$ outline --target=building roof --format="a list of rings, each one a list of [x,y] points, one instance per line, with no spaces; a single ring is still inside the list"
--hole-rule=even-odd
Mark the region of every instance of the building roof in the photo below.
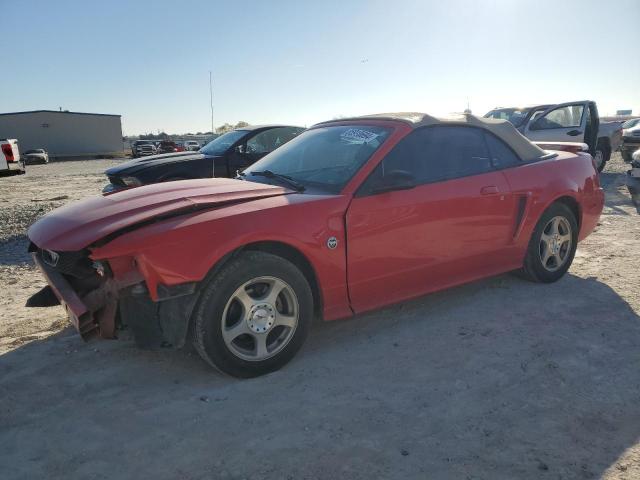
[[[53,110],[32,110],[34,111],[11,112],[4,113],[0,113],[0,116],[16,115],[29,114],[44,113],[67,114],[81,115],[100,116],[121,117],[121,115],[115,114],[90,113],[80,112],[76,112]]]
[[[469,114],[465,114],[442,118],[433,117],[427,114],[415,112],[399,112],[395,113],[386,113],[347,118],[337,119],[317,124],[319,126],[334,123],[347,122],[362,120],[377,120],[400,121],[414,128],[436,125],[460,125],[471,126],[484,129],[496,135],[511,147],[518,155],[522,159],[526,161],[537,159],[545,155],[545,151],[532,143],[525,137],[507,120],[479,117]]]

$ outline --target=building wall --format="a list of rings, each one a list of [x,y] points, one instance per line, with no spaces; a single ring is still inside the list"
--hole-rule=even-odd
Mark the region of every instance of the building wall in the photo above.
[[[11,114],[0,115],[0,138],[14,138],[18,140],[21,152],[36,148],[44,148],[52,157],[64,157],[106,155],[121,155],[123,150],[121,117],[113,115],[97,115],[66,112],[35,112],[31,113]]]

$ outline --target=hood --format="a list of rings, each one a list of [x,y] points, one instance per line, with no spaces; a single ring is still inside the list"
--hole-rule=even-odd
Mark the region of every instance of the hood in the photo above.
[[[105,171],[106,176],[126,176],[157,165],[174,163],[179,162],[202,159],[206,156],[202,153],[191,151],[179,152],[142,157],[120,164]]]
[[[33,224],[28,231],[28,237],[37,247],[58,251],[76,251],[81,250],[106,237],[136,225],[199,209],[212,208],[274,196],[289,194],[295,192],[282,187],[246,181],[229,179],[202,179],[178,181],[150,185],[130,189],[107,195],[89,198],[57,209],[49,213]]]

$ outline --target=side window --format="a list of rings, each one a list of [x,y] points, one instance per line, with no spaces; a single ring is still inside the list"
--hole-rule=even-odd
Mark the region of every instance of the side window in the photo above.
[[[474,127],[458,126],[441,126],[431,128],[429,134],[424,143],[424,153],[427,165],[425,175],[425,181],[429,182],[485,173],[492,169],[490,157],[482,130]]]
[[[418,184],[429,183],[484,173],[492,170],[492,163],[483,131],[477,128],[462,126],[437,126],[421,128],[413,132],[392,149],[371,174],[360,189],[360,194],[367,194],[373,186],[383,181],[385,175],[398,170],[411,174]]]
[[[584,107],[581,103],[576,105],[567,105],[554,109],[547,114],[538,118],[530,127],[531,130],[537,130],[579,127],[581,123]]]
[[[493,134],[485,132],[485,136],[491,155],[493,165],[498,168],[507,168],[518,165],[522,163],[520,159],[510,147],[500,139]]]
[[[247,153],[256,153],[258,154],[269,153],[290,140],[300,133],[303,129],[295,127],[279,127],[264,131],[256,135],[247,141],[246,150]]]

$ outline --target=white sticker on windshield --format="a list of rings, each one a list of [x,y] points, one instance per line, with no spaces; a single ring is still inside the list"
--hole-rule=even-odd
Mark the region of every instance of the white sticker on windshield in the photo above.
[[[341,138],[347,141],[355,143],[367,143],[373,140],[379,136],[378,134],[365,130],[356,128],[352,128],[347,130],[341,134]]]

